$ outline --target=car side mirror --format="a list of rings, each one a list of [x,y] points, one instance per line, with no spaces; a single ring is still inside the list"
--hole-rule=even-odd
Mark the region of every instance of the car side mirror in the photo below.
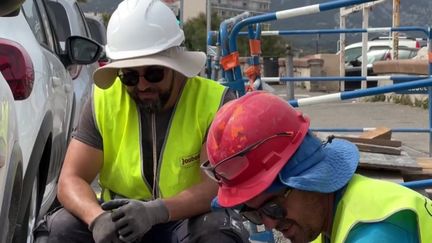
[[[90,64],[95,62],[99,59],[103,49],[101,45],[94,41],[90,39],[80,36],[71,36],[66,39],[65,48],[66,52],[67,53],[63,54],[69,57],[62,60],[68,59],[68,63],[65,63],[65,66],[69,66],[71,64],[78,64],[85,65]]]

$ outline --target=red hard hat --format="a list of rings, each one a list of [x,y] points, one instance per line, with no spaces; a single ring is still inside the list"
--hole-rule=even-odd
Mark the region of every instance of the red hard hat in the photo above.
[[[230,207],[246,202],[259,194],[271,185],[282,168],[297,149],[307,133],[310,123],[309,118],[304,116],[285,101],[277,96],[266,92],[256,91],[247,94],[240,98],[226,104],[217,113],[208,133],[207,142],[207,152],[210,165],[219,181],[218,201],[221,206]]]

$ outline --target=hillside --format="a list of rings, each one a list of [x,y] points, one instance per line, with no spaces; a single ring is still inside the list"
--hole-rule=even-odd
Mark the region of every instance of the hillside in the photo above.
[[[284,20],[272,22],[271,29],[278,30],[307,29],[330,29],[339,28],[339,10],[333,10],[306,16],[302,16]],[[426,26],[432,23],[432,1],[428,0],[418,0],[414,1],[408,0],[401,0],[401,16],[400,18],[401,26]],[[336,51],[337,41],[339,37],[336,33],[331,35],[311,36],[288,37],[288,39],[292,42],[295,48],[310,49],[321,51],[327,50],[332,51]],[[369,27],[390,27],[392,24],[392,0],[387,0],[386,3],[380,4],[373,8],[369,15]],[[278,11],[286,9],[290,9],[307,5],[327,2],[324,0],[273,0],[271,7],[271,11]],[[361,28],[362,18],[362,12],[351,14],[347,20],[347,28]],[[361,34],[347,34],[347,39],[348,43],[361,41]],[[417,32],[411,32],[406,35],[417,37],[426,37]],[[375,36],[370,33],[370,37]],[[305,39],[310,41],[305,43]]]
[[[285,20],[270,22],[271,29],[278,30],[309,29],[331,29],[339,27],[339,10],[332,10],[316,14],[297,17]],[[401,0],[401,26],[426,26],[432,23],[432,0]],[[322,52],[327,51],[335,52],[338,35],[334,34],[332,35],[326,35],[316,36],[318,35],[292,37],[286,38],[293,44],[295,48],[298,48]],[[391,26],[392,20],[392,0],[386,0],[388,2],[375,6],[369,15],[369,27],[387,27]],[[86,4],[80,4],[85,12],[113,12],[116,7],[121,0],[87,0]],[[271,6],[272,12],[326,2],[326,0],[273,0]],[[360,11],[351,15],[347,20],[347,28],[361,28],[361,23],[362,15]],[[356,42],[361,40],[361,34],[347,34],[348,43]],[[417,37],[425,37],[418,33],[411,32],[407,35]]]

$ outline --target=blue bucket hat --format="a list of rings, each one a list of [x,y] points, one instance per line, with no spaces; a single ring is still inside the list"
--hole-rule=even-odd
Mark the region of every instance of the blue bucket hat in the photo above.
[[[279,190],[283,187],[290,187],[301,190],[328,193],[336,191],[346,185],[355,172],[359,162],[359,152],[356,146],[352,143],[346,140],[340,139],[330,139],[324,143],[321,141],[309,131],[299,148],[282,169],[273,183],[266,191],[274,191]]]

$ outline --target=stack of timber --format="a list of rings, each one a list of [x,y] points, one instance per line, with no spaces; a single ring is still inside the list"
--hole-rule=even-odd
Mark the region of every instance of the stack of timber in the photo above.
[[[362,133],[359,137],[339,136],[334,137],[345,139],[350,141],[354,143],[358,148],[362,152],[377,153],[393,155],[401,155],[401,151],[402,141],[391,140],[391,130],[388,128],[382,127],[377,128],[377,129],[369,131]]]
[[[357,146],[360,152],[359,170],[376,171],[379,173],[386,172],[390,172],[394,173],[394,176],[403,179],[403,181],[415,180],[419,179],[418,174],[424,170],[419,163],[418,163],[402,149],[402,142],[400,141],[391,139],[391,129],[384,127],[378,127],[377,129],[365,132],[356,137],[350,136],[334,136],[338,138],[349,140]],[[432,166],[430,166],[428,173],[432,171]]]

